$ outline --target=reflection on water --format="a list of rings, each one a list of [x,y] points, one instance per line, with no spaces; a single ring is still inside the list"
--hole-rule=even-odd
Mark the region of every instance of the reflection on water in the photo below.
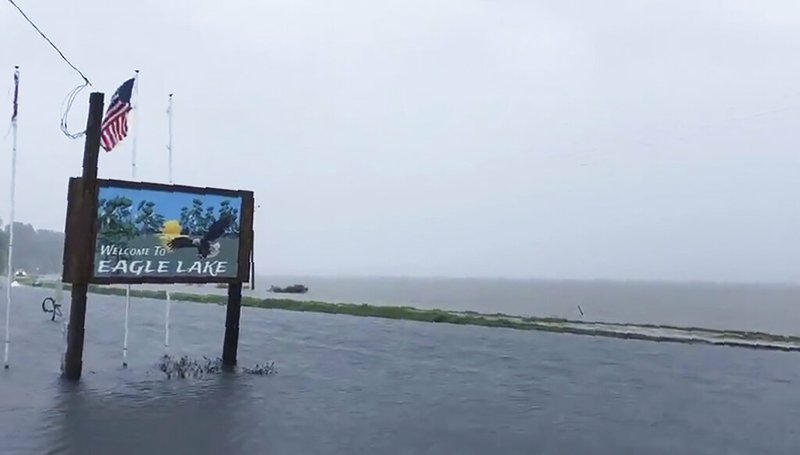
[[[42,423],[46,429],[47,446],[50,453],[67,453],[78,454],[95,453],[98,448],[103,448],[102,453],[153,453],[227,453],[241,438],[238,434],[247,428],[237,418],[237,410],[246,416],[249,405],[246,389],[239,387],[233,377],[217,376],[206,380],[178,385],[161,380],[145,381],[131,385],[121,385],[118,390],[100,390],[60,383],[53,408],[47,413]]]
[[[800,414],[800,397],[794,392],[800,380],[799,354],[618,340],[495,329],[249,309],[242,314],[240,365],[275,362],[279,375],[220,374],[169,381],[157,367],[162,353],[163,302],[135,300],[131,313],[129,368],[121,368],[123,302],[112,297],[90,296],[83,381],[76,385],[58,380],[59,357],[64,348],[60,324],[51,322],[39,307],[44,291],[21,289],[12,316],[12,369],[0,372],[0,453],[231,454],[358,454],[472,454],[499,453],[690,454],[747,453],[796,455],[800,437],[793,427]],[[216,357],[221,352],[225,309],[215,305],[173,304],[173,356]]]

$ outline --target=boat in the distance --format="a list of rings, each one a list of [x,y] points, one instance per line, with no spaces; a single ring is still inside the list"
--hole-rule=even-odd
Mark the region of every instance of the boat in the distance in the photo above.
[[[278,293],[283,293],[302,294],[306,293],[309,289],[305,285],[299,284],[294,284],[286,287],[270,286],[269,292]]]

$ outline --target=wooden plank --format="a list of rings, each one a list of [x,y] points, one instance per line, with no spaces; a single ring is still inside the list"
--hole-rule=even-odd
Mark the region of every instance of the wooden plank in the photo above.
[[[251,192],[243,192],[242,197],[242,213],[240,225],[239,247],[238,260],[238,282],[248,282],[250,278],[251,252],[252,252],[254,235],[253,230],[254,208],[254,194]]]

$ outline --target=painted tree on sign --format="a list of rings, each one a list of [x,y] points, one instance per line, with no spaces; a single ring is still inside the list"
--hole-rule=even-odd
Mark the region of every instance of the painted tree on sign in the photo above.
[[[231,215],[235,221],[226,230],[225,235],[239,235],[240,230],[239,221],[239,211],[231,206],[231,200],[224,200],[220,203],[218,208],[211,206],[204,206],[203,200],[195,198],[190,207],[182,207],[180,215],[180,223],[182,227],[182,235],[202,236],[207,232],[212,223],[225,214]]]
[[[202,200],[197,198],[193,199],[191,207],[183,207],[181,210],[180,219],[180,223],[182,227],[182,234],[187,235],[202,235],[207,229],[210,222],[209,218],[213,218],[213,208],[209,211],[204,209]]]
[[[239,236],[240,230],[238,210],[230,206],[231,202],[230,200],[223,200],[220,204],[218,210],[220,218],[224,215],[229,215],[233,218],[233,222],[226,230],[225,235]]]
[[[133,209],[134,203],[131,199],[123,196],[117,196],[112,198],[101,198],[98,207],[99,235],[97,245],[98,252],[103,245],[113,245],[123,248],[129,245],[130,241],[142,235],[152,235],[161,232],[165,219],[163,215],[157,213],[154,202],[143,200],[136,204],[136,210]],[[116,260],[130,258],[126,256],[117,255]]]
[[[98,207],[98,219],[99,227],[98,248],[103,244],[108,245],[112,244],[122,246],[127,245],[127,242],[139,235],[139,230],[136,225],[132,211],[133,201],[126,197],[120,195],[110,199],[101,198]]]
[[[137,205],[138,212],[135,219],[135,225],[141,235],[155,234],[160,233],[163,227],[165,220],[164,216],[155,212],[155,203],[149,201],[143,200]]]

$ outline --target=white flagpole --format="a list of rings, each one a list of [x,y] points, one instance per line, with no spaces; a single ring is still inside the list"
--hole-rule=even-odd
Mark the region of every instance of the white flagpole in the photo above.
[[[172,165],[173,161],[172,142],[172,124],[173,102],[173,95],[172,92],[169,96],[169,102],[167,111],[168,115],[168,146],[167,144],[168,152],[168,171],[169,183],[172,184],[173,182],[173,170]]]
[[[13,243],[15,212],[15,191],[16,169],[17,135],[17,114],[18,98],[19,76],[19,66],[15,66],[14,79],[15,86],[13,103],[12,124],[12,143],[10,197],[10,215],[7,260],[6,310],[5,315],[4,361],[4,367],[9,368],[10,326],[10,311],[12,299],[12,284],[14,275],[12,258],[13,254]]]
[[[138,129],[138,88],[139,70],[135,70],[135,74],[132,94],[131,98],[132,110],[131,114],[133,127],[132,142],[132,155],[131,170],[132,180],[136,180],[136,154]],[[124,320],[123,358],[123,367],[127,367],[128,336],[129,334],[129,318],[130,302],[131,284],[126,286],[126,296]]]
[[[128,334],[129,332],[128,324],[129,316],[130,300],[130,296],[131,286],[127,284],[126,291],[126,297],[124,319],[124,328],[123,351],[123,367],[127,367]]]
[[[172,124],[173,102],[173,94],[169,94],[169,99],[167,112],[168,120],[168,143],[167,147],[168,151],[168,171],[169,183],[173,184],[172,161]],[[165,353],[168,353],[169,349],[170,323],[170,317],[171,295],[169,290],[166,290],[166,297],[165,320],[165,339],[164,343]]]
[[[134,130],[132,136],[132,179],[136,179],[137,174],[136,169],[136,160],[138,128],[138,88],[139,70],[135,70],[135,74],[132,94],[131,98],[132,110],[131,114],[133,127]]]

